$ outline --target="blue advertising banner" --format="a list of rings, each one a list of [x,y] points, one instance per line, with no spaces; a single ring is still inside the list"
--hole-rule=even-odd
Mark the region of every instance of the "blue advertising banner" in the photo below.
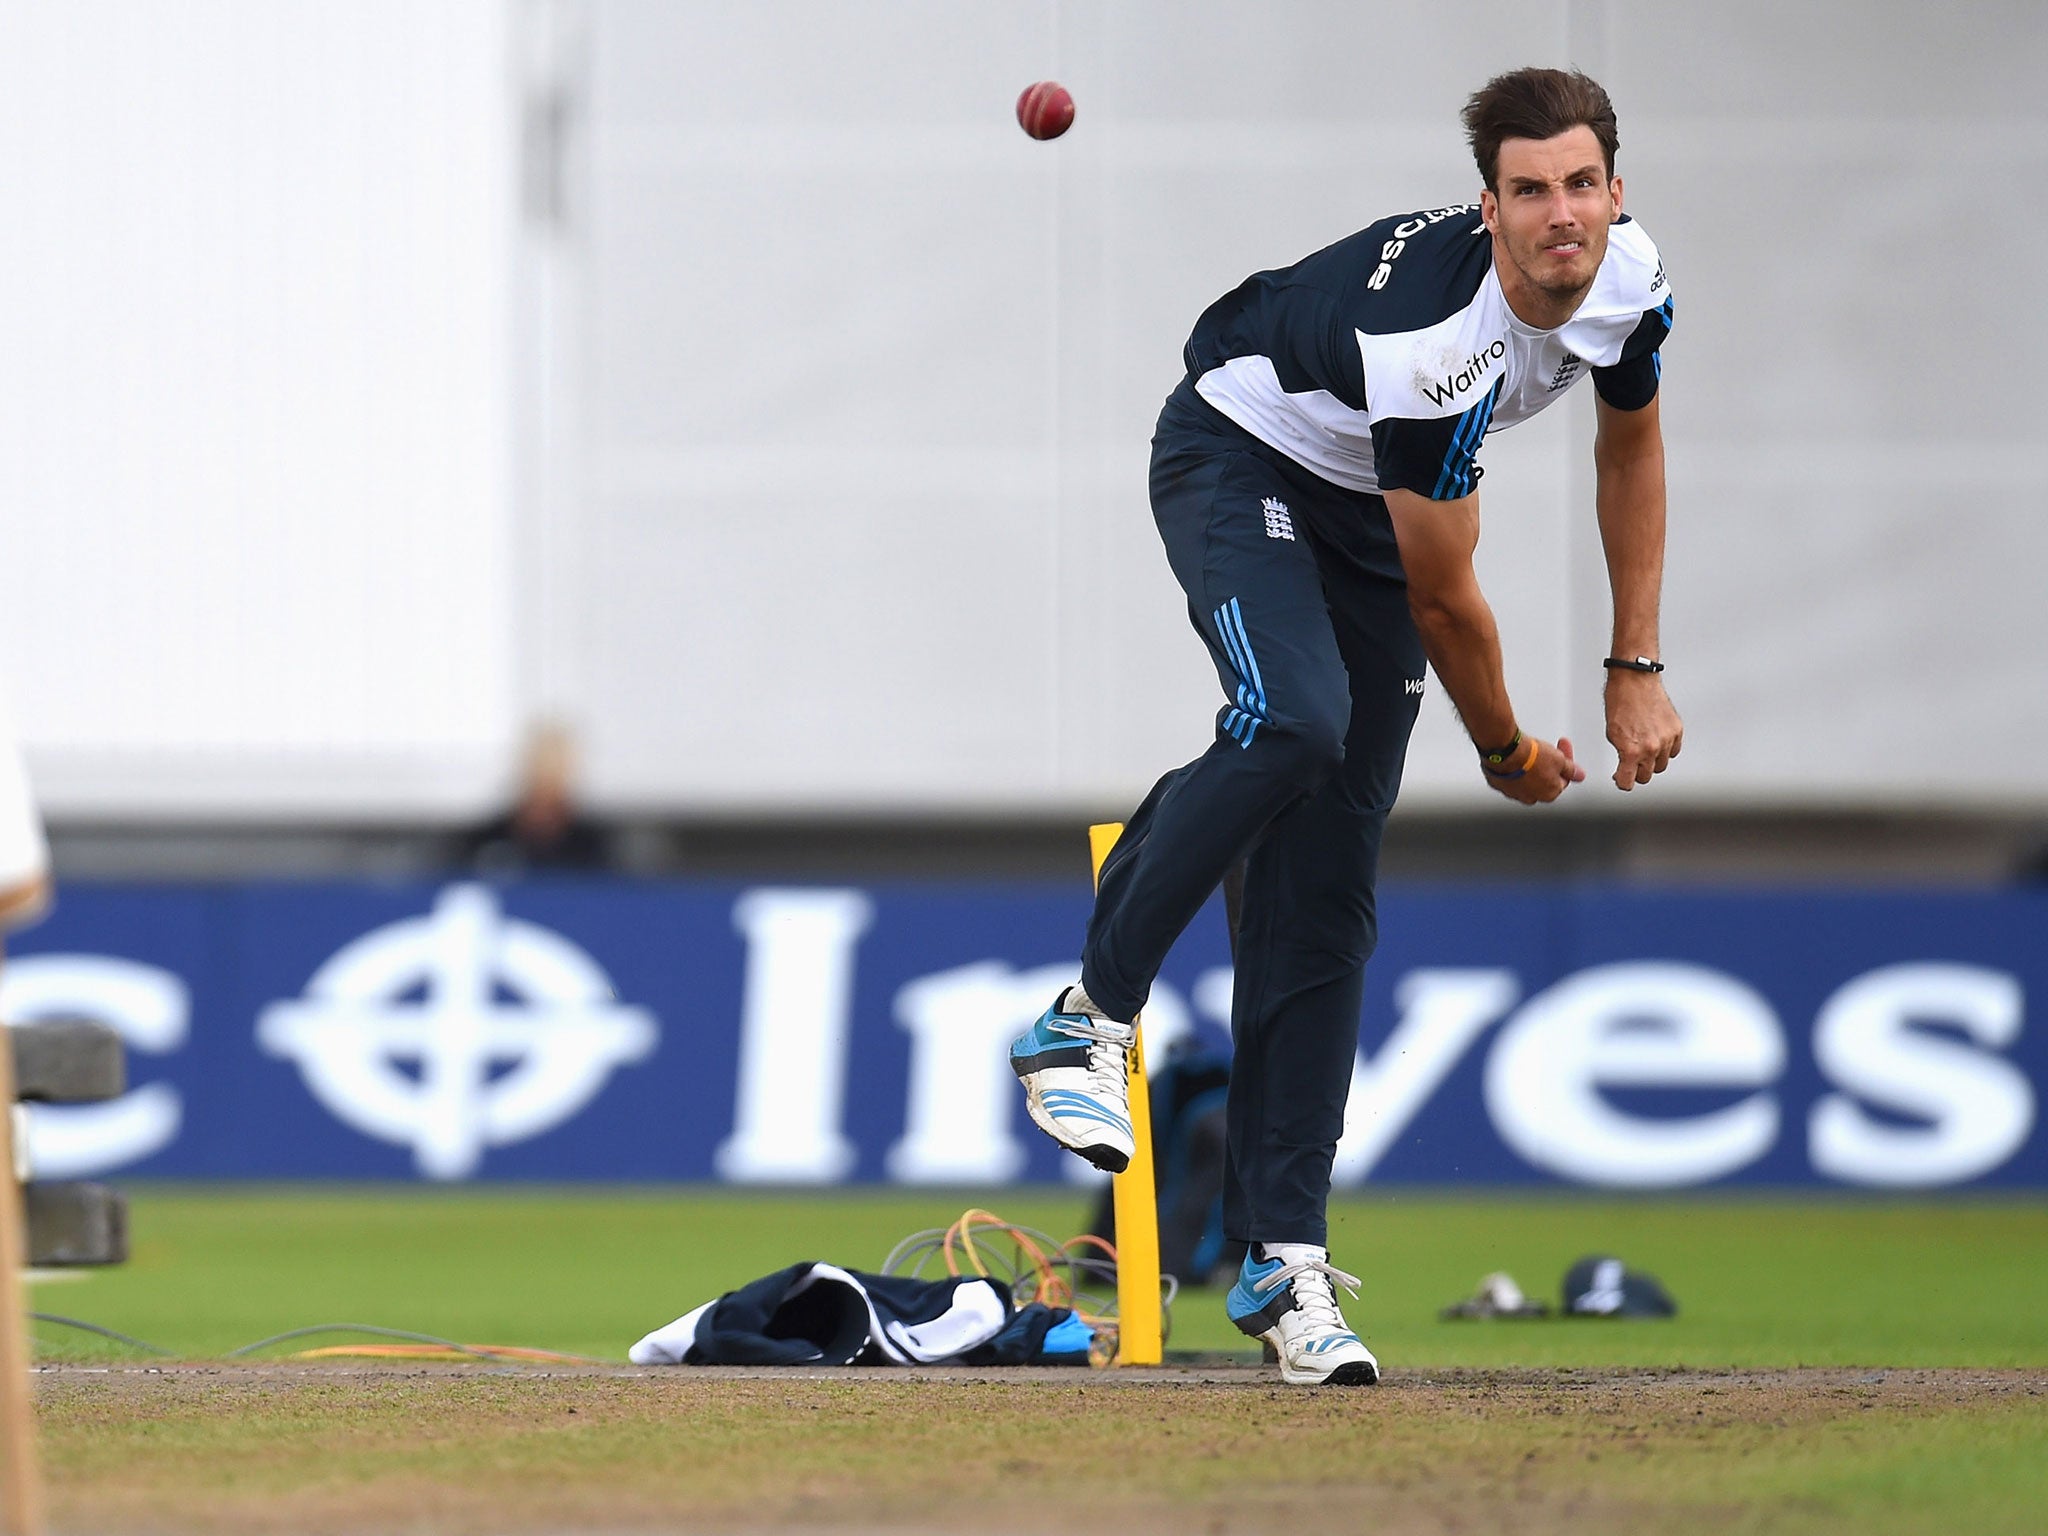
[[[495,885],[267,884],[133,887],[69,884],[50,920],[21,936],[0,979],[5,1017],[97,1016],[129,1042],[132,1091],[111,1104],[32,1110],[31,1165],[44,1178],[108,1174],[217,1178],[718,1180],[769,1184],[1085,1182],[1096,1176],[1029,1127],[1004,1049],[1072,975],[1088,897],[1081,885],[802,887],[557,880]],[[1550,1183],[1653,1190],[1731,1183],[1899,1189],[2048,1186],[2048,1135],[2040,1124],[2048,1040],[2028,1019],[2028,999],[2048,996],[2048,894],[1656,892],[1617,886],[1400,887],[1382,893],[1382,944],[1372,968],[1337,1182]],[[1144,1021],[1154,1062],[1193,1042],[1226,1049],[1230,969],[1221,917],[1202,916],[1170,959]]]

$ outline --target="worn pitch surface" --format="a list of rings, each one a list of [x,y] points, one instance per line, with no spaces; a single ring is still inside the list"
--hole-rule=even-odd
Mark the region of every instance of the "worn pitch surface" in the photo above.
[[[1017,1531],[1219,1532],[1298,1531],[1607,1533],[2037,1531],[2048,1500],[2048,1370],[1394,1370],[1379,1389],[1303,1391],[1257,1369],[776,1371],[300,1365],[46,1366],[36,1386],[55,1528],[75,1532]]]

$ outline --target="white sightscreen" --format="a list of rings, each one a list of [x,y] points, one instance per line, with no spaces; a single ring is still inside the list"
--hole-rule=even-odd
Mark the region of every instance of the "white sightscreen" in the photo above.
[[[7,189],[0,304],[0,643],[44,806],[61,814],[392,814],[468,804],[502,758],[516,712],[512,439],[516,146],[510,12],[491,0],[67,2],[0,5],[0,177]]]
[[[439,812],[486,798],[523,718],[545,710],[580,726],[594,795],[614,810],[1114,810],[1205,742],[1219,697],[1149,526],[1145,445],[1195,313],[1251,269],[1285,262],[1378,216],[1475,191],[1455,113],[1488,73],[1525,62],[1582,64],[1617,98],[1628,204],[1662,245],[1678,299],[1664,392],[1674,507],[1665,646],[1690,738],[1659,803],[2044,802],[2041,776],[1983,767],[2048,755],[2047,475],[2026,383],[2048,332],[2042,305],[2048,7],[1497,0],[1409,6],[1149,0],[365,5],[1,6],[0,131],[15,149],[0,413],[12,556],[0,569],[0,633],[45,799],[55,811]],[[1591,512],[1590,403],[1580,397],[1487,444],[1482,559],[1523,721],[1597,746],[1606,594]],[[1434,688],[1409,771],[1408,802],[1492,807]],[[1047,75],[1074,87],[1080,118],[1066,139],[1033,144],[1010,121],[1016,92]]]

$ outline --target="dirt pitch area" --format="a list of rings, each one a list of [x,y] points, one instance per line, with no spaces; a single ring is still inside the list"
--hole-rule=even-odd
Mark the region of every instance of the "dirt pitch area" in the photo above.
[[[845,1532],[1198,1533],[1297,1531],[1604,1533],[2039,1530],[2048,1489],[2048,1371],[1632,1371],[1394,1370],[1378,1389],[1289,1390],[1269,1371],[1240,1366],[1119,1371],[943,1370],[751,1371],[329,1365],[46,1367],[37,1374],[38,1413],[54,1529],[74,1533],[287,1533]]]

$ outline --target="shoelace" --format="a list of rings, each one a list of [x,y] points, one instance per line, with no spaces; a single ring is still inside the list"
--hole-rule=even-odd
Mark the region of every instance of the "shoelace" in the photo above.
[[[1324,1261],[1305,1259],[1288,1264],[1254,1281],[1253,1289],[1256,1294],[1274,1291],[1293,1280],[1297,1307],[1307,1322],[1338,1330],[1347,1328],[1332,1287],[1334,1283],[1343,1287],[1353,1300],[1358,1299],[1361,1285],[1359,1278],[1337,1269]]]
[[[1090,1042],[1087,1071],[1088,1091],[1114,1098],[1125,1093],[1127,1082],[1127,1053],[1135,1034],[1134,1027],[1109,1020],[1098,1020],[1086,1015],[1055,1018],[1047,1025],[1053,1031]]]

